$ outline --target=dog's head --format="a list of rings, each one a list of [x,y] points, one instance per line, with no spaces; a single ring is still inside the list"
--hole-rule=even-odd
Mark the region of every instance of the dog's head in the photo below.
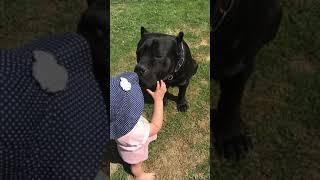
[[[168,74],[172,72],[178,61],[179,57],[179,53],[180,47],[183,42],[183,32],[179,32],[178,36],[173,36],[165,34],[155,33],[150,33],[143,27],[141,27],[141,38],[138,44],[136,53],[137,57],[137,64],[134,71],[138,74],[141,86],[145,88],[154,89],[157,81],[165,78]]]

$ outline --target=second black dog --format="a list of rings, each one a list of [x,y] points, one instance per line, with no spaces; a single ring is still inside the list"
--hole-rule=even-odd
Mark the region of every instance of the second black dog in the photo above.
[[[85,38],[90,46],[91,54],[93,61],[93,67],[95,78],[99,84],[101,90],[107,104],[109,95],[108,96],[109,89],[107,85],[109,79],[107,78],[109,74],[109,61],[110,47],[109,43],[110,37],[109,32],[110,34],[109,23],[109,8],[107,8],[107,1],[103,0],[87,0],[88,8],[83,12],[80,20],[78,24],[77,31],[79,34]]]
[[[217,0],[210,5],[213,13],[211,20],[212,29],[211,34],[211,49],[213,53],[213,61],[211,64],[211,79],[217,80],[220,85],[221,93],[216,113],[214,113],[213,122],[211,123],[215,142],[215,147],[218,153],[227,158],[233,158],[238,159],[247,152],[252,146],[250,138],[243,133],[240,127],[241,118],[240,115],[240,106],[243,93],[247,81],[254,69],[255,57],[260,49],[274,38],[278,30],[281,19],[281,9],[279,0],[250,0],[246,1],[236,0]]]

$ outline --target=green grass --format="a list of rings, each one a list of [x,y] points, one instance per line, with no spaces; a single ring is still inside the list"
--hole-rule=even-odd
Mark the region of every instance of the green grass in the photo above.
[[[242,117],[248,126],[254,141],[254,150],[247,159],[243,160],[238,163],[222,162],[215,157],[212,162],[212,166],[211,171],[213,179],[320,179],[320,135],[319,131],[320,125],[320,73],[319,69],[320,57],[320,34],[319,30],[320,26],[319,1],[314,0],[306,1],[297,1],[283,0],[284,14],[279,33],[274,41],[262,49],[257,58],[256,72],[254,73],[256,84],[254,88],[251,88],[252,81],[249,81],[243,101],[242,112]],[[215,87],[215,94],[218,94],[218,87]]]
[[[0,3],[0,48],[9,48],[16,47],[36,38],[39,38],[54,33],[75,32],[81,14],[86,7],[86,0],[68,0],[64,1],[54,0],[2,0]]]
[[[199,64],[199,68],[197,73],[192,79],[187,92],[187,97],[190,107],[187,113],[177,112],[175,103],[170,100],[165,108],[165,120],[164,125],[155,142],[151,143],[149,151],[149,158],[145,163],[144,168],[148,171],[156,172],[159,179],[195,179],[208,179],[209,175],[209,66],[210,57],[209,40],[209,1],[199,1],[190,0],[186,1],[174,0],[168,0],[155,3],[154,1],[112,1],[111,6],[111,74],[114,75],[127,71],[133,71],[136,61],[135,53],[137,44],[140,38],[140,27],[143,26],[151,32],[158,32],[176,35],[182,30],[185,34],[184,39],[189,44],[193,56]],[[128,175],[121,166],[112,170],[111,175],[111,179],[126,179]],[[144,115],[150,119],[152,114],[152,105],[146,105]],[[177,89],[173,88],[168,91],[177,96]]]

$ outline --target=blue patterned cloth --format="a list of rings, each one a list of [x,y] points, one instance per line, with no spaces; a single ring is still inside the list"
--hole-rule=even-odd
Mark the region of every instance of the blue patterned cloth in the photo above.
[[[110,139],[117,139],[130,132],[137,123],[141,115],[144,108],[144,98],[139,84],[139,80],[137,74],[133,72],[128,72],[119,75],[115,77],[111,78],[110,85]],[[129,90],[125,90],[124,86],[121,85],[122,78],[126,79],[130,85]]]
[[[97,82],[94,77],[92,63],[89,46],[84,38],[74,33],[53,36],[43,39],[37,40],[18,49],[0,50],[0,156],[0,179],[20,180],[35,179],[47,180],[52,179],[93,179],[99,170],[99,164],[105,149],[109,134],[108,116],[106,106]],[[52,54],[60,65],[64,67],[68,74],[68,81],[64,90],[55,93],[44,91],[32,75],[33,50],[40,50]]]

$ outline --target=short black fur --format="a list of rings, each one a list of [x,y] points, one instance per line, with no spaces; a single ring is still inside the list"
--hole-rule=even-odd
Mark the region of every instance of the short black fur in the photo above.
[[[177,107],[178,111],[186,111],[188,107],[187,101],[185,96],[186,92],[189,82],[192,77],[196,72],[198,66],[196,62],[192,57],[189,47],[183,39],[184,34],[181,31],[177,36],[173,36],[165,34],[157,33],[150,33],[143,27],[141,27],[141,38],[137,46],[137,64],[134,71],[138,74],[140,82],[142,89],[148,88],[152,90],[155,89],[156,81],[163,79],[168,87],[179,87],[179,91],[177,101]],[[146,92],[144,96],[148,96]]]
[[[282,13],[279,0],[249,0],[245,1],[239,0],[217,0],[211,4],[211,23],[212,29],[216,32],[211,31],[211,79],[217,81],[220,85],[221,92],[217,109],[211,111],[211,131],[213,131],[214,147],[217,153],[226,158],[231,159],[238,159],[247,153],[252,147],[251,139],[245,134],[240,126],[241,121],[240,112],[241,101],[245,87],[247,81],[254,69],[255,58],[257,53],[263,46],[274,38],[278,30],[281,19]],[[230,10],[222,20],[223,12],[230,8]]]

